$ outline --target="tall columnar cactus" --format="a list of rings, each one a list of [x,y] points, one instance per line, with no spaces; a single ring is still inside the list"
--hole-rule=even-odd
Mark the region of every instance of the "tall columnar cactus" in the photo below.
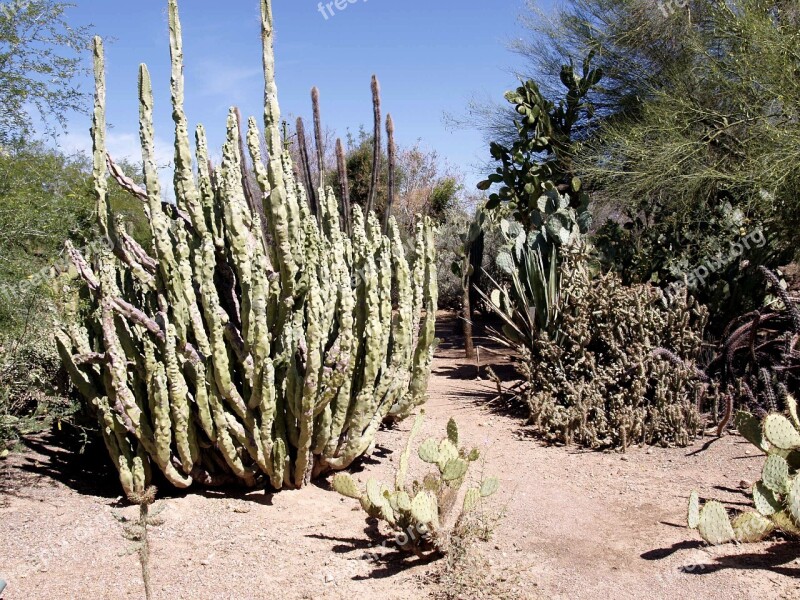
[[[186,488],[196,481],[209,486],[234,481],[253,486],[268,480],[274,488],[300,487],[316,474],[345,468],[368,450],[382,421],[402,418],[423,402],[432,358],[437,297],[433,223],[420,221],[411,265],[394,221],[385,236],[376,217],[354,209],[352,238],[342,231],[333,190],[317,190],[319,220],[310,213],[305,190],[295,179],[291,159],[282,144],[274,69],[271,1],[261,0],[265,82],[266,162],[262,156],[262,139],[254,118],[243,133],[233,110],[229,116],[221,166],[211,167],[204,128],[197,127],[193,155],[183,103],[183,55],[177,0],[169,0],[173,116],[175,123],[175,205],[162,203],[154,152],[153,97],[148,69],[142,65],[139,78],[140,127],[146,190],[135,186],[107,156],[105,145],[105,92],[103,42],[95,40],[94,181],[100,230],[113,249],[87,258],[68,246],[91,308],[83,318],[77,314],[58,336],[60,353],[74,383],[97,415],[106,444],[127,494],[144,492],[154,467],[175,487]],[[148,252],[127,235],[107,206],[107,162],[116,181],[144,201],[154,239]],[[243,182],[245,144],[257,179],[266,222],[248,201]]]

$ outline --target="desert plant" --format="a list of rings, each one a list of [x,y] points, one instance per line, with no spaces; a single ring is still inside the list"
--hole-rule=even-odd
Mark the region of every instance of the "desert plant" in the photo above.
[[[572,165],[575,149],[574,131],[579,121],[592,117],[593,109],[586,97],[602,78],[602,72],[591,67],[595,53],[590,53],[582,65],[582,75],[577,73],[572,63],[563,66],[560,73],[561,82],[566,89],[565,97],[557,104],[545,98],[535,81],[529,79],[516,90],[506,94],[506,100],[515,107],[514,129],[518,134],[510,146],[494,141],[490,147],[492,159],[500,164],[490,176],[479,184],[479,189],[487,190],[494,184],[500,184],[499,190],[491,195],[486,209],[493,210],[505,202],[511,206],[514,218],[528,231],[548,226],[552,230],[560,231],[561,211],[569,208],[578,211],[577,221],[585,233],[592,219],[588,210],[588,195],[583,191],[581,180],[575,176]],[[555,206],[554,210],[545,210],[548,197]]]
[[[767,287],[776,297],[776,301],[759,310],[750,312],[732,321],[725,330],[719,351],[707,368],[709,377],[718,381],[728,400],[727,416],[729,420],[735,405],[762,416],[767,413],[787,409],[787,399],[790,393],[797,393],[800,388],[800,380],[797,375],[798,357],[795,349],[800,328],[800,309],[797,302],[791,298],[776,275],[762,266],[758,271],[766,281]],[[728,422],[723,420],[721,430]],[[780,309],[773,305],[780,304]]]
[[[796,395],[798,391],[796,346],[800,332],[800,312],[796,303],[783,288],[777,276],[763,267],[759,268],[783,309],[764,309],[744,315],[731,323],[720,345],[720,351],[709,367],[708,374],[719,381],[727,399],[726,410],[719,429],[721,433],[736,405],[744,409],[737,412],[734,422],[739,433],[766,455],[761,478],[752,488],[755,511],[739,512],[732,521],[721,503],[711,500],[701,507],[697,492],[691,494],[688,523],[691,528],[697,529],[704,540],[713,544],[759,541],[777,530],[794,537],[800,537],[800,424]]]
[[[475,358],[475,352],[472,321],[473,294],[473,286],[477,283],[480,269],[484,258],[484,242],[485,238],[484,225],[487,216],[484,208],[480,207],[476,212],[474,219],[466,225],[466,231],[459,234],[458,239],[460,243],[456,245],[455,252],[456,258],[451,264],[451,273],[460,280],[461,313],[465,344],[465,353],[467,358]]]
[[[523,304],[507,293],[495,292],[493,303],[498,313],[504,315],[505,327],[497,338],[518,351],[517,367],[524,379],[516,395],[529,406],[531,423],[542,436],[551,441],[595,447],[625,447],[637,443],[686,446],[701,430],[700,411],[710,390],[689,364],[699,358],[708,311],[684,292],[668,297],[652,285],[625,286],[614,273],[592,278],[584,256],[578,251],[565,254],[559,270],[546,272],[534,253],[530,259],[532,276],[512,287],[519,288]],[[670,348],[684,360],[669,362],[660,359],[658,349]]]
[[[148,534],[149,528],[163,525],[164,519],[160,515],[164,509],[163,505],[151,512],[151,506],[155,503],[157,492],[157,487],[151,486],[141,493],[130,493],[127,498],[131,503],[139,507],[139,514],[137,519],[130,519],[122,515],[114,515],[123,524],[123,534],[125,538],[133,543],[129,550],[130,554],[137,554],[142,571],[142,579],[145,590],[145,598],[149,600],[153,597],[150,570],[150,548]]]
[[[177,0],[169,0],[169,12],[176,167],[175,186],[176,205],[162,203],[154,157],[153,98],[148,68],[140,69],[140,125],[146,189],[140,188],[114,169],[116,181],[146,203],[153,237],[153,256],[120,230],[107,206],[104,58],[102,40],[95,41],[94,181],[99,229],[114,250],[99,250],[92,263],[69,245],[69,252],[86,286],[82,288],[89,310],[77,309],[58,339],[60,355],[76,387],[96,412],[106,444],[127,494],[145,491],[153,464],[174,487],[186,488],[194,481],[211,486],[232,480],[252,487],[268,477],[273,488],[300,487],[322,472],[343,469],[369,449],[382,421],[402,419],[425,400],[433,353],[437,287],[434,227],[430,221],[418,222],[413,265],[409,265],[396,225],[390,221],[390,236],[382,235],[377,217],[354,210],[352,239],[340,230],[337,202],[331,190],[320,190],[320,222],[311,214],[303,187],[295,181],[290,157],[284,149],[274,73],[272,8],[269,0],[261,1],[265,81],[265,121],[268,162],[262,160],[260,135],[255,119],[250,119],[246,139],[261,195],[248,199],[242,180],[241,130],[232,110],[221,166],[211,170],[203,127],[196,129],[196,178],[183,104],[182,43]],[[267,223],[262,224],[256,208],[263,200]]]
[[[787,399],[787,415],[772,412],[761,421],[751,414],[744,412],[737,413],[736,424],[740,433],[766,455],[761,479],[752,486],[752,493],[755,511],[741,511],[731,520],[724,506],[716,501],[708,501],[702,506],[697,492],[692,493],[689,500],[688,527],[697,530],[704,541],[715,545],[735,541],[742,543],[761,541],[776,530],[796,539],[800,536],[800,425],[796,400],[790,395]]]
[[[458,493],[464,484],[471,464],[480,458],[478,449],[467,450],[459,445],[459,434],[456,422],[451,418],[447,426],[447,437],[441,440],[429,438],[419,446],[418,455],[423,462],[436,466],[436,471],[426,475],[423,481],[414,480],[410,486],[405,484],[414,440],[421,428],[424,416],[422,411],[416,419],[401,457],[393,489],[374,479],[369,479],[365,490],[361,490],[350,474],[340,473],[334,476],[332,483],[334,489],[342,495],[359,500],[368,516],[382,520],[399,533],[398,545],[401,550],[421,556],[434,552],[441,552],[442,535],[458,499]],[[461,507],[456,513],[452,527],[457,528],[460,521],[478,507],[482,500],[494,494],[498,488],[498,479],[490,477],[467,489]]]
[[[495,279],[488,277],[495,287],[491,294],[478,290],[486,303],[503,322],[502,329],[493,333],[496,341],[511,348],[522,347],[532,352],[536,339],[543,334],[551,334],[556,321],[560,303],[561,271],[558,267],[559,257],[556,247],[550,249],[549,260],[546,265],[542,246],[537,244],[538,234],[526,234],[518,223],[503,220],[500,227],[507,245],[497,254],[496,264],[509,281],[510,285],[504,287]],[[576,270],[585,270],[585,262],[576,260],[572,263]]]

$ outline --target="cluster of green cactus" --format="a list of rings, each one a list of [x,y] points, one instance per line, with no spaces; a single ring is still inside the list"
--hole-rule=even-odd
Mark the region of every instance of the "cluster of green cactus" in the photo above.
[[[437,537],[456,503],[459,491],[463,486],[471,464],[479,459],[480,454],[477,448],[467,451],[464,447],[459,448],[459,434],[456,422],[451,418],[447,426],[447,436],[440,440],[429,438],[419,446],[418,455],[422,462],[436,466],[437,471],[427,474],[422,481],[414,480],[410,486],[405,484],[414,440],[421,427],[424,416],[421,412],[415,422],[400,461],[393,489],[375,479],[369,479],[363,492],[350,474],[340,473],[335,475],[332,482],[333,488],[342,495],[359,500],[364,511],[371,517],[381,519],[402,535],[398,537],[398,545],[401,550],[421,555],[439,550]],[[466,490],[456,521],[475,510],[482,499],[492,495],[498,490],[498,479],[491,477],[483,480],[477,485]]]
[[[211,165],[203,126],[197,127],[193,157],[183,102],[183,53],[177,0],[169,0],[173,116],[175,124],[175,205],[162,201],[154,150],[153,97],[149,72],[142,64],[139,81],[140,125],[146,190],[136,185],[106,156],[105,85],[103,42],[95,40],[94,179],[99,227],[112,249],[87,258],[68,245],[68,251],[83,281],[83,298],[58,340],[60,355],[75,385],[97,415],[106,444],[127,494],[144,492],[155,466],[174,487],[185,488],[195,482],[212,486],[233,481],[250,486],[269,481],[274,488],[300,487],[322,472],[344,469],[370,448],[382,422],[404,418],[425,401],[432,360],[437,294],[434,225],[428,220],[419,222],[411,264],[393,221],[385,235],[376,216],[353,207],[351,237],[342,231],[339,207],[331,189],[317,191],[318,217],[311,213],[305,188],[295,180],[291,158],[283,146],[274,70],[272,10],[270,0],[261,0],[265,101],[266,162],[262,156],[262,138],[254,118],[244,132],[232,109],[220,166]],[[108,167],[119,184],[144,202],[153,232],[150,253],[131,238],[108,208]],[[249,183],[246,150],[259,190]]]
[[[761,478],[751,489],[756,511],[741,512],[731,520],[724,506],[716,501],[708,501],[702,507],[697,491],[690,495],[688,515],[689,528],[696,529],[706,542],[716,545],[736,541],[742,543],[761,541],[776,530],[795,538],[800,537],[800,420],[796,401],[790,394],[787,398],[787,416],[777,413],[768,414],[762,421],[750,413],[741,412],[736,415],[736,424],[740,433],[766,455]]]
[[[524,320],[507,318],[504,337],[511,344],[516,343],[522,358],[517,364],[526,382],[521,394],[527,403],[532,424],[548,440],[591,447],[611,446],[624,448],[635,443],[686,446],[698,435],[702,428],[700,412],[710,388],[687,365],[662,360],[655,351],[661,347],[670,348],[686,362],[698,360],[708,312],[685,293],[668,298],[657,288],[647,285],[625,286],[614,273],[593,279],[583,257],[567,251],[558,270],[546,269],[540,264],[531,268],[539,285],[518,286],[535,295],[538,288],[542,297],[531,301]],[[496,293],[494,303],[500,308],[506,304],[518,305]]]
[[[591,223],[591,214],[588,209],[589,196],[582,190],[582,181],[573,174],[573,160],[576,146],[575,133],[577,123],[593,119],[594,110],[587,97],[603,77],[601,70],[592,68],[593,52],[586,57],[580,74],[572,63],[562,66],[560,78],[566,90],[564,99],[556,103],[547,99],[534,81],[530,80],[506,94],[506,100],[514,106],[515,118],[513,125],[519,135],[510,147],[494,141],[490,148],[492,159],[500,164],[488,178],[479,184],[479,189],[487,190],[496,184],[500,186],[497,193],[492,193],[486,206],[488,210],[493,210],[504,204],[508,205],[516,221],[520,222],[526,231],[539,232],[542,241],[553,243],[566,242],[574,233],[586,233]]]

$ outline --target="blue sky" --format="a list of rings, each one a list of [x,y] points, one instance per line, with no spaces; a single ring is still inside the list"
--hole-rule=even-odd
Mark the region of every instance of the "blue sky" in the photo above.
[[[340,132],[371,124],[370,76],[376,72],[382,84],[384,110],[393,113],[399,144],[410,145],[420,139],[425,147],[436,150],[452,165],[463,171],[471,185],[480,177],[473,167],[488,156],[480,132],[465,130],[452,131],[443,120],[444,113],[464,114],[471,96],[490,96],[498,99],[516,83],[512,72],[520,60],[505,47],[509,39],[523,34],[517,22],[524,0],[401,0],[359,0],[326,19],[318,10],[318,0],[274,0],[278,86],[283,115],[307,115],[310,111],[309,88],[320,87],[324,123]],[[181,7],[186,61],[187,111],[191,124],[203,122],[215,147],[221,146],[228,107],[235,103],[247,115],[261,116],[262,82],[258,8],[258,0],[183,0]],[[171,156],[171,116],[169,104],[169,60],[165,1],[74,0],[78,6],[70,10],[69,19],[76,24],[92,23],[96,31],[107,39],[108,105],[111,150],[118,155],[136,154],[138,139],[136,84],[138,63],[147,62],[154,80],[159,151],[165,161]],[[70,149],[86,148],[88,141],[88,117],[75,116],[61,144]]]

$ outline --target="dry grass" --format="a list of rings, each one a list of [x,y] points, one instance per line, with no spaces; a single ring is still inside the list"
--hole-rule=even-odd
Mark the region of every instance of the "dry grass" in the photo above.
[[[486,599],[509,600],[529,599],[537,598],[524,589],[524,573],[517,565],[505,564],[497,565],[487,558],[484,552],[484,547],[492,538],[496,529],[506,513],[506,507],[496,508],[483,500],[478,509],[472,512],[463,514],[452,528],[438,540],[445,555],[431,574],[428,582],[435,590],[432,595],[437,600],[477,600]]]

